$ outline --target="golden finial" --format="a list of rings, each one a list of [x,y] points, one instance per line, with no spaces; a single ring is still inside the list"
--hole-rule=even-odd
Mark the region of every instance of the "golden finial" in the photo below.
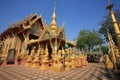
[[[65,24],[65,23],[63,21],[62,26],[63,28]]]
[[[62,25],[63,25],[64,27],[65,23],[64,21]]]
[[[56,0],[55,0],[54,5],[54,10],[52,18],[55,18],[56,20]]]
[[[54,32],[56,32],[57,28],[58,29],[56,21],[56,2],[54,2],[54,11],[52,16],[52,20],[50,26],[51,30]]]
[[[112,1],[108,0],[108,4],[111,4],[111,2]]]
[[[56,10],[56,0],[55,0],[54,5],[54,13]]]
[[[110,0],[108,0],[108,7],[107,5],[106,9],[111,11],[113,7],[113,5]]]

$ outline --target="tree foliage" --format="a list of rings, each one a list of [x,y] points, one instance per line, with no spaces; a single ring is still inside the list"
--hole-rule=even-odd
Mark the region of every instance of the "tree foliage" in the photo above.
[[[102,45],[101,47],[97,47],[94,49],[92,50],[95,51],[100,51],[100,48],[103,54],[108,54],[109,49],[108,45],[103,45],[105,46]]]
[[[77,42],[76,47],[82,50],[82,49],[85,50],[90,50],[94,48],[94,46],[95,46],[99,45],[103,43],[103,41],[100,34],[98,32],[94,31],[85,30],[81,30],[79,33],[79,35],[77,39]]]
[[[102,49],[103,54],[108,54],[109,48],[108,46],[101,46],[101,51]]]
[[[110,15],[106,15],[104,18],[106,19],[100,22],[100,26],[101,26],[99,30],[99,33],[103,34],[106,40],[107,41],[108,41],[107,34],[107,29],[109,29],[109,31],[112,36],[113,40],[117,46],[117,43],[116,38],[113,25]],[[115,16],[118,22],[119,25],[120,21],[120,10],[116,10],[115,12]]]

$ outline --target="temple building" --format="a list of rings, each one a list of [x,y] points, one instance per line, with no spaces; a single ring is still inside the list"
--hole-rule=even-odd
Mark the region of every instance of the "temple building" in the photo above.
[[[49,59],[52,59],[52,55],[58,51],[63,49],[65,45],[66,44],[71,47],[74,47],[75,45],[74,43],[67,40],[66,37],[64,28],[64,24],[59,28],[56,21],[56,14],[55,7],[53,13],[52,18],[52,20],[49,26],[46,24],[44,22],[41,15],[39,17],[37,14],[33,14],[27,17],[23,20],[11,25],[9,25],[8,29],[7,29],[3,32],[0,35],[0,55],[5,58],[4,59],[8,58],[8,54],[9,54],[11,50],[13,50],[15,54],[15,57],[17,57],[22,54],[29,55],[31,55],[33,49],[34,51],[34,53],[40,52],[44,54],[44,50],[45,52],[47,46],[48,51],[48,55]]]
[[[54,5],[54,9],[51,22],[49,26],[44,22],[41,15],[39,17],[37,14],[33,14],[29,16],[23,20],[19,22],[12,25],[9,25],[9,28],[2,33],[0,35],[0,61],[1,61],[3,65],[10,64],[19,64],[21,59],[23,64],[24,62],[26,66],[30,67],[39,68],[42,70],[51,69],[56,72],[61,72],[65,70],[65,69],[69,69],[74,68],[72,69],[78,68],[82,66],[84,66],[88,64],[87,60],[87,56],[83,54],[78,54],[77,49],[75,51],[75,43],[68,40],[67,41],[64,28],[64,24],[60,27],[59,28],[56,19],[56,12],[55,7]],[[1,66],[1,62],[0,64]]]

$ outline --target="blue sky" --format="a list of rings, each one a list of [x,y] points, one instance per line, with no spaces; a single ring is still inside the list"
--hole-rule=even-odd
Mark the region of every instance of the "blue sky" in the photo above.
[[[108,14],[108,12],[105,8],[107,4],[107,0],[56,0],[56,9],[57,19],[58,27],[62,27],[61,26],[64,21],[65,25],[65,30],[67,39],[73,41],[73,39],[77,38],[79,31],[85,29],[93,30],[98,30],[100,27],[99,23],[103,20],[104,20],[104,16]],[[50,24],[53,11],[54,7],[54,0],[0,0],[0,33],[7,29],[9,24],[14,24],[12,23],[18,22],[18,21],[23,19],[31,14],[36,13],[39,15],[42,14],[43,20],[46,20],[47,25],[49,25]],[[111,1],[114,5],[114,6],[113,10],[120,9],[120,0],[111,0]]]

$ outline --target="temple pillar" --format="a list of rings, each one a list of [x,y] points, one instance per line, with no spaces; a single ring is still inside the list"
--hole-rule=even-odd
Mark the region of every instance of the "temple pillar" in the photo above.
[[[32,67],[36,68],[40,67],[40,52],[41,54],[40,45],[38,42],[38,49],[36,54],[35,54],[33,62]]]
[[[33,63],[33,60],[35,53],[34,49],[32,49],[31,53],[28,57],[26,62],[27,62],[26,66],[31,67]]]
[[[15,37],[15,33],[12,32],[12,36],[13,36],[12,42],[11,49],[15,49],[15,45],[16,41]]]
[[[24,33],[22,34],[24,39],[24,42],[22,44],[22,49],[21,50],[23,51],[22,54],[25,54],[27,47],[27,43],[29,40],[29,30],[26,34]]]
[[[42,54],[41,61],[41,65],[40,69],[43,70],[44,70],[48,69],[49,65],[48,54],[49,54],[48,49],[48,44],[46,44],[46,47],[44,51],[44,54]]]

